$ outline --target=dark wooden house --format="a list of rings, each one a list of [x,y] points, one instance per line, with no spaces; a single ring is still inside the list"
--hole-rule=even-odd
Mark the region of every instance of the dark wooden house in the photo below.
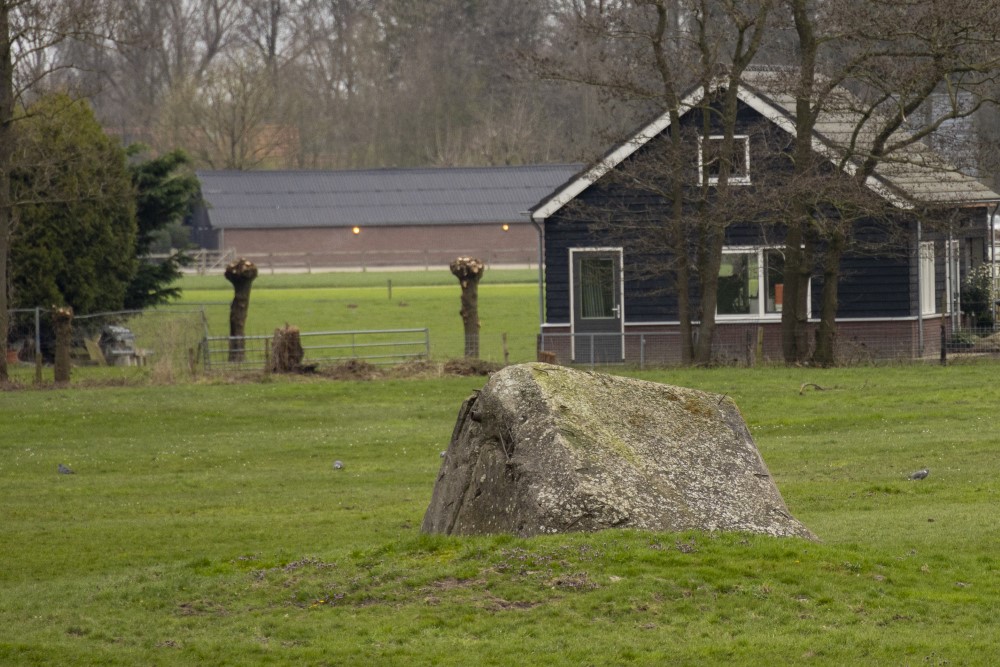
[[[655,166],[670,130],[670,114],[664,113],[552,192],[531,210],[532,220],[544,226],[545,300],[540,347],[566,363],[668,363],[680,361],[678,298],[668,278],[642,268],[652,250],[639,243],[624,243],[614,227],[627,225],[631,218],[669,210],[669,200],[648,183],[657,179]],[[869,192],[890,204],[906,234],[882,238],[883,249],[876,253],[848,250],[840,263],[837,351],[839,359],[928,356],[939,352],[943,324],[952,330],[959,322],[961,282],[973,269],[989,260],[993,240],[990,219],[995,215],[1000,196],[975,179],[952,168],[922,144],[908,147],[905,160],[883,163],[866,183]],[[726,230],[720,273],[714,355],[719,362],[781,360],[781,317],[783,290],[783,231],[740,216],[735,210]],[[782,179],[780,160],[769,159],[770,152],[788,152],[795,134],[795,99],[774,85],[776,78],[763,72],[748,74],[739,90],[739,112],[730,180],[731,187],[766,188]],[[855,119],[840,112],[821,116],[812,141],[813,152],[830,167],[830,178],[838,178],[839,145],[849,140]],[[700,133],[705,92],[697,89],[684,100],[680,120],[686,131]],[[929,207],[954,214],[951,228],[921,226],[919,210]],[[810,279],[810,323],[818,323],[823,275],[817,270]],[[693,187],[711,170],[702,170],[701,140],[692,143],[690,177]],[[863,234],[881,234],[879,226],[873,224]]]

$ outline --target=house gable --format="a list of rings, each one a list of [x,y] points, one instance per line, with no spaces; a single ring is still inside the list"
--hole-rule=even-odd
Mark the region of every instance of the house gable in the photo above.
[[[945,203],[983,206],[1000,201],[1000,196],[975,179],[962,174],[922,144],[918,143],[903,151],[901,159],[880,164],[875,174],[866,179],[866,186],[898,208],[909,209],[916,203]],[[543,200],[530,211],[535,222],[544,222],[654,139],[668,131],[672,116],[668,111],[661,114]],[[791,137],[795,136],[795,97],[780,90],[781,79],[772,72],[748,72],[738,91],[738,100]],[[840,167],[851,177],[857,172],[857,166],[850,160],[842,160],[843,150],[837,147],[851,140],[851,131],[857,119],[856,112],[850,112],[849,93],[842,91],[841,95],[845,100],[843,110],[820,115],[811,141],[813,150],[832,164]],[[704,103],[706,91],[705,87],[698,87],[683,98],[677,110],[682,122],[693,109]],[[717,82],[707,93],[715,93],[721,86]]]

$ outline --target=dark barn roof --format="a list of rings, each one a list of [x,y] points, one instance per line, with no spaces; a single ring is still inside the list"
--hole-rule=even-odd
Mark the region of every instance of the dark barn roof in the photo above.
[[[327,227],[523,223],[529,222],[527,210],[578,172],[582,165],[560,164],[504,167],[386,169],[350,171],[197,171],[213,228],[259,229],[272,228]]]

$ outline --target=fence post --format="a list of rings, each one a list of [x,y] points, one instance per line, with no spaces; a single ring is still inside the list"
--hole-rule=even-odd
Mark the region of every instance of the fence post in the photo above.
[[[425,351],[426,359],[429,361],[431,357],[430,351],[429,329],[424,327],[425,342]]]
[[[943,367],[947,365],[947,352],[946,329],[943,320],[940,329],[940,363]]]
[[[643,370],[645,369],[645,348],[646,342],[644,332],[640,336],[640,369]]]
[[[34,356],[35,368],[35,384],[39,386],[42,382],[43,359],[40,344],[40,307],[35,307],[35,352]]]
[[[509,364],[508,336],[506,332],[502,332],[501,336],[502,342],[503,360],[505,366]]]

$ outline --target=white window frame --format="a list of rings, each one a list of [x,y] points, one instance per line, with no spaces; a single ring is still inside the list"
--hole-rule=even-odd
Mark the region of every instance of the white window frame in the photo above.
[[[783,246],[727,246],[723,248],[723,255],[730,254],[736,255],[757,254],[757,281],[758,291],[756,312],[725,314],[718,312],[718,302],[716,306],[716,321],[747,320],[781,321],[782,312],[766,312],[766,264],[764,258],[765,253],[769,251],[783,251]],[[807,286],[807,317],[811,317],[811,278]]]
[[[950,314],[956,326],[958,325],[958,317],[961,311],[960,295],[961,285],[961,248],[958,240],[947,240],[945,244],[945,308],[943,312]]]
[[[744,155],[745,173],[738,175],[731,172],[728,179],[728,184],[741,185],[747,185],[751,183],[750,148],[750,137],[746,134],[739,134],[733,136],[734,141],[743,143],[744,151]],[[705,176],[704,169],[704,138],[699,136],[698,147],[698,173],[699,185],[703,185]],[[719,180],[718,176],[708,176],[708,185],[717,185]],[[709,135],[708,141],[721,141],[725,138],[724,135]]]
[[[920,309],[922,315],[930,315],[937,314],[936,281],[935,250],[935,245],[933,241],[921,241],[919,252],[919,283]]]

